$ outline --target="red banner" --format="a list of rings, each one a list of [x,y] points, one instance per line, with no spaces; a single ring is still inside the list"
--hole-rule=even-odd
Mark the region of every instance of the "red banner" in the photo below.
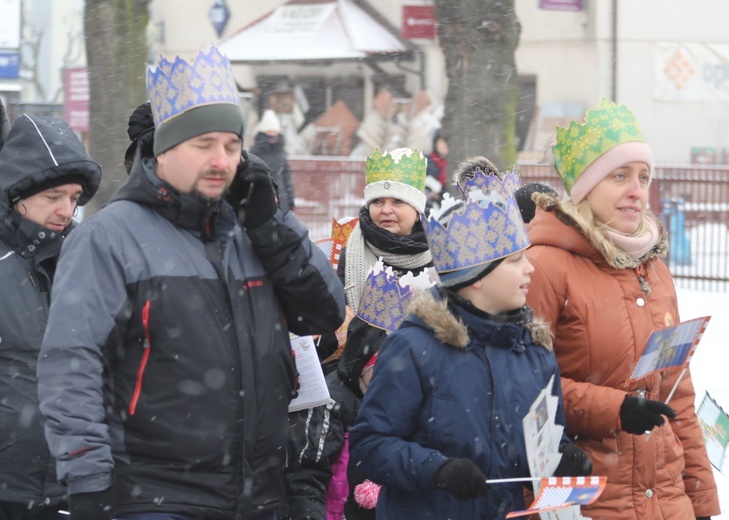
[[[89,132],[89,86],[87,69],[83,67],[76,68],[66,68],[64,72],[65,106],[65,118],[70,127],[75,131],[80,132]]]
[[[436,15],[434,6],[408,6],[403,6],[402,21],[402,37],[408,39],[412,38],[435,39],[437,34],[436,27]]]

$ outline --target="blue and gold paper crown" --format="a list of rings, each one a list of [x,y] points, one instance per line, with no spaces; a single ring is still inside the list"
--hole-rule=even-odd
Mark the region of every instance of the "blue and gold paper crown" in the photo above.
[[[504,203],[499,195],[494,192],[488,195],[478,190],[472,190],[466,200],[454,199],[445,195],[439,212],[432,212],[428,218],[421,217],[436,271],[440,274],[452,272],[484,265],[523,250],[530,245],[522,218],[516,200],[511,196]],[[445,225],[438,221],[441,215],[445,216]]]
[[[229,60],[212,44],[207,52],[199,51],[192,64],[178,55],[172,63],[161,55],[159,65],[154,69],[148,68],[146,82],[155,124],[159,127],[175,117],[193,108],[213,104],[228,103],[239,107],[238,91]]]
[[[425,289],[433,284],[430,274],[428,267],[415,277],[409,272],[399,278],[390,267],[385,267],[381,259],[372,268],[364,284],[362,296],[357,314],[359,318],[373,326],[394,333],[407,315],[409,304],[413,295],[419,290]]]
[[[507,171],[504,175],[502,179],[493,172],[485,173],[480,168],[476,168],[472,178],[466,177],[464,181],[457,184],[458,196],[462,199],[467,199],[469,194],[472,190],[478,190],[487,195],[494,192],[505,201],[515,193],[521,186],[521,179],[516,167],[511,171]]]

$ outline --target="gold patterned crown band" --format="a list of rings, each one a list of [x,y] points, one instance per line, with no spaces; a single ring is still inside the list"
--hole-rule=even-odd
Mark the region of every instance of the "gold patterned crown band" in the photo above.
[[[572,121],[568,128],[557,127],[555,144],[552,148],[555,167],[562,180],[567,191],[571,192],[575,183],[585,170],[601,156],[610,150],[624,143],[635,142],[646,143],[644,136],[635,118],[628,108],[603,98],[597,108],[588,110],[584,121]]]
[[[497,174],[490,172],[487,174],[479,168],[475,169],[473,177],[467,177],[457,184],[458,195],[462,199],[468,198],[468,194],[473,190],[477,190],[485,194],[489,194],[495,192],[505,201],[515,193],[521,186],[521,179],[516,167],[511,171],[507,171],[501,179]]]
[[[357,314],[359,318],[373,326],[393,333],[399,326],[407,315],[409,302],[416,291],[425,289],[433,284],[430,275],[430,268],[426,269],[416,276],[409,272],[399,277],[394,273],[392,267],[385,267],[381,258],[372,268],[364,284],[362,296]]]
[[[466,200],[455,199],[445,196],[439,212],[432,212],[428,218],[421,217],[435,267],[439,275],[487,264],[525,249],[530,245],[522,218],[516,200],[511,196],[504,203],[499,195],[486,195],[477,190],[472,190]]]
[[[427,161],[420,151],[407,148],[400,148],[389,152],[381,153],[378,148],[367,158],[366,167],[365,206],[377,198],[392,198],[401,200],[409,204],[419,213],[425,212],[426,198],[424,191],[427,166]]]
[[[425,190],[425,179],[427,168],[427,160],[419,150],[415,149],[400,148],[383,154],[379,149],[375,149],[373,153],[366,159],[366,184],[382,181],[393,181],[402,183],[410,186],[421,192]]]
[[[240,107],[237,87],[229,60],[212,44],[208,51],[199,51],[192,64],[178,55],[172,62],[161,55],[159,64],[155,67],[147,69],[146,84],[156,128],[154,149],[156,155],[194,136],[213,131],[233,132],[242,136],[245,125]]]

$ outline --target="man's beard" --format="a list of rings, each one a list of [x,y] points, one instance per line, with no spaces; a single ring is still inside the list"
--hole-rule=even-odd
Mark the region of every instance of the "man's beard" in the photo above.
[[[221,201],[228,193],[230,188],[229,184],[220,195],[213,197],[208,196],[199,191],[196,184],[192,191],[192,195],[201,201],[207,204],[215,203]],[[217,177],[226,178],[226,175],[223,171],[222,175],[214,175],[218,172],[213,171],[209,171],[204,175],[199,178],[201,179],[212,176]],[[213,175],[209,175],[212,173]]]
[[[214,197],[210,197],[202,193],[196,189],[193,190],[192,195],[196,198],[202,202],[206,204],[211,204],[216,203],[221,201],[228,192],[228,187],[220,196]]]

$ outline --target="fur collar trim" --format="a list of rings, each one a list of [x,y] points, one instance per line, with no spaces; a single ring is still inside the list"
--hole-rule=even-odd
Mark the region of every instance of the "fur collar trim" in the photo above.
[[[433,291],[422,291],[414,296],[409,310],[424,322],[426,326],[432,330],[436,339],[440,342],[456,348],[465,349],[470,341],[468,329],[463,321],[452,313],[449,307],[447,298],[433,297]],[[531,334],[533,342],[546,348],[552,350],[553,337],[548,324],[543,320],[536,318],[525,326]]]

